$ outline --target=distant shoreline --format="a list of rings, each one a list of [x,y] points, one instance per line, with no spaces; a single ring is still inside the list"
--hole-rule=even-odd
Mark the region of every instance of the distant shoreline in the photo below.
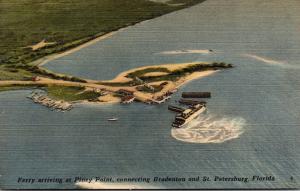
[[[75,47],[71,49],[67,50],[63,52],[57,53],[55,53],[51,55],[46,56],[37,60],[31,63],[38,63],[37,65],[41,67],[42,66],[49,62],[49,61],[57,59],[78,51],[82,49],[83,48],[87,47],[97,42],[108,38],[112,36],[116,33],[124,29],[125,28],[121,28],[121,29],[104,34],[97,37],[93,39]]]
[[[182,10],[183,9],[181,9],[173,11],[155,17],[139,21],[127,25],[106,33],[100,34],[95,35],[95,37],[88,41],[78,45],[73,48],[69,49],[65,51],[54,53],[50,54],[38,59],[33,61],[29,63],[29,65],[33,65],[41,67],[51,61],[62,57],[78,51],[93,44],[102,40],[104,40],[129,27],[135,26],[135,25],[150,21],[151,20],[161,17],[168,14]],[[203,3],[201,2],[198,3],[190,6],[187,6],[183,8],[184,9],[189,8],[198,4]],[[204,1],[206,0],[202,0]]]

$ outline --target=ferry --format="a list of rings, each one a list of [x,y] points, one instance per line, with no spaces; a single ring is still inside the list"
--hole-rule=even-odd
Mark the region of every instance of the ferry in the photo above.
[[[206,110],[206,108],[205,106],[200,104],[197,104],[185,110],[179,114],[175,117],[175,121],[172,123],[172,127],[176,128],[180,128],[187,124],[188,123],[192,120],[194,119]]]

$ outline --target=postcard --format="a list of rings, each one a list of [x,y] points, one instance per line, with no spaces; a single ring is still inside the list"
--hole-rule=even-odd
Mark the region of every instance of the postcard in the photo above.
[[[294,0],[87,0],[1,0],[0,67],[0,190],[27,189],[235,189],[287,189],[294,190],[300,187],[300,1]]]

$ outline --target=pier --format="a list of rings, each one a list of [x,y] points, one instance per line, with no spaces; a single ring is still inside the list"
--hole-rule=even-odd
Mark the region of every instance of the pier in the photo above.
[[[182,94],[182,98],[211,98],[211,93],[209,92],[183,92]]]
[[[208,102],[199,100],[189,99],[182,98],[178,101],[180,104],[191,105],[196,105],[197,104],[206,105],[206,103]]]
[[[32,99],[33,102],[36,103],[40,104],[54,110],[61,111],[63,111],[62,112],[71,110],[73,107],[73,105],[67,102],[63,101],[57,101],[50,98],[48,96],[37,93],[32,93],[32,95],[27,98]]]

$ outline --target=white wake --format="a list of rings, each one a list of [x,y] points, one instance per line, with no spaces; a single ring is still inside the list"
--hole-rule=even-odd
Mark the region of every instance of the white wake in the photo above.
[[[192,121],[184,127],[176,129],[177,128],[173,128],[171,133],[174,138],[181,141],[192,143],[221,143],[233,139],[238,138],[243,132],[243,128],[247,122],[243,118],[239,117],[235,117],[233,118],[229,117],[225,117],[219,118],[215,116],[211,115],[207,115],[203,116],[200,115],[199,117]]]
[[[245,54],[242,56],[245,56],[253,59],[258,60],[267,64],[276,65],[278,65],[283,66],[287,64],[285,61],[281,61],[275,60],[268,58],[263,57],[252,54]]]
[[[214,52],[212,50],[202,49],[197,49],[195,50],[178,50],[168,51],[164,51],[157,54],[170,55],[186,54],[209,54]]]

